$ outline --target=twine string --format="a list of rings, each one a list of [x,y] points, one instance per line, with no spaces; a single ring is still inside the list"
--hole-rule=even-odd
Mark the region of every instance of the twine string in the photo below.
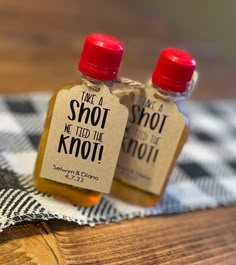
[[[193,92],[196,85],[198,78],[198,74],[195,70],[189,87],[186,92],[182,93],[175,93],[160,91],[160,89],[156,89],[156,91],[154,95],[155,98],[160,98],[166,101],[177,101],[185,99],[189,97]],[[140,82],[132,80],[128,78],[121,77],[116,80],[116,83],[123,84],[136,89],[143,90],[153,87],[151,80],[150,79],[146,86],[145,84],[144,84]]]
[[[189,97],[193,92],[197,82],[198,78],[198,74],[195,70],[189,87],[184,93],[173,93],[168,91],[166,92],[157,88],[155,92],[154,96],[156,99],[160,98],[166,101],[177,101],[185,99]],[[147,89],[153,87],[151,80],[150,79],[146,85],[140,82],[128,78],[122,77],[120,77],[115,80],[115,83],[120,84],[122,84],[132,88],[141,90],[143,92]],[[82,83],[87,87],[96,92],[100,92],[100,87],[94,83],[84,78],[82,78]]]
[[[82,80],[82,84],[83,84],[90,89],[96,92],[99,92],[100,91],[100,87],[94,83],[84,78],[80,79]]]

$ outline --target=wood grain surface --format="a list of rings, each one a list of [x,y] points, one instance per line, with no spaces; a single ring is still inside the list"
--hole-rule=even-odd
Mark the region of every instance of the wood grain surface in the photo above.
[[[197,58],[200,77],[198,87],[191,99],[201,100],[225,98],[236,99],[236,70],[235,65],[226,61],[217,50],[214,43],[194,42],[167,20],[160,10],[153,8],[151,1],[125,1],[103,0],[99,1],[83,0],[79,1],[71,0],[43,0],[39,1],[33,0],[0,0],[0,20],[1,24],[0,35],[0,93],[16,93],[36,91],[55,90],[62,84],[78,78],[77,63],[85,36],[92,32],[103,32],[114,35],[122,40],[125,46],[125,52],[120,74],[141,81],[146,81],[149,77],[161,49],[167,46],[174,46],[188,50]],[[89,227],[80,227],[75,224],[60,221],[40,222],[36,224],[24,224],[9,228],[0,234],[0,264],[109,264],[236,264],[236,206],[228,207],[176,215],[162,216],[131,220],[107,225],[100,225],[93,228]]]
[[[121,264],[130,264],[143,265],[162,264],[167,265],[174,264],[178,265],[187,264],[205,265],[206,264],[221,264],[234,265],[236,260],[236,207],[228,207],[226,208],[221,208],[175,215],[152,217],[141,219],[136,219],[119,223],[103,225],[99,225],[95,227],[90,227],[86,226],[80,227],[76,224],[57,220],[44,223],[21,225],[8,228],[1,233],[0,244],[0,265],[35,264],[84,264]]]
[[[50,232],[49,227],[43,222],[36,224],[24,224],[7,228],[4,232],[1,233],[0,240],[0,265],[14,265],[23,264],[27,265],[46,264],[65,264],[65,262],[58,247],[58,245],[52,232]]]
[[[153,217],[122,222],[117,224],[105,225],[100,225],[94,228],[88,227],[82,227],[78,229],[78,225],[61,222],[53,222],[49,224],[55,234],[56,239],[63,254],[68,264],[134,264],[138,265],[147,264],[196,264],[200,265],[207,264],[235,264],[236,258],[236,208],[233,207],[177,215]]]

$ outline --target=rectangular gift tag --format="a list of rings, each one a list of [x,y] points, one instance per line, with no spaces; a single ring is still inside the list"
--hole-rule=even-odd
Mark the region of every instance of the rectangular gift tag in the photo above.
[[[129,110],[129,117],[116,170],[115,177],[131,185],[150,192],[159,195],[167,177],[180,141],[183,131],[186,125],[185,117],[179,110],[174,102],[161,99],[161,97],[154,96],[158,91],[154,88],[149,87],[142,91],[134,91],[128,95],[120,95],[120,102],[126,105]]]
[[[62,89],[57,95],[54,108],[49,132],[41,171],[41,177],[63,183],[101,192],[108,193],[111,185],[127,120],[128,116],[128,111],[126,107],[120,104],[119,99],[110,92],[109,88],[104,85],[100,87],[99,93],[84,85],[77,85],[68,90]]]

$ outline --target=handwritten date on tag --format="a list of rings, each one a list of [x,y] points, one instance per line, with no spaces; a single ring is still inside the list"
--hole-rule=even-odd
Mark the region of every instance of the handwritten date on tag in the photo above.
[[[95,92],[84,85],[79,86],[77,85],[68,90],[62,90],[58,93],[55,104],[49,132],[41,173],[42,178],[50,179],[55,181],[105,193],[109,192],[113,177],[127,120],[128,116],[128,111],[126,107],[120,104],[118,98],[110,92],[106,86],[102,86],[99,92]]]

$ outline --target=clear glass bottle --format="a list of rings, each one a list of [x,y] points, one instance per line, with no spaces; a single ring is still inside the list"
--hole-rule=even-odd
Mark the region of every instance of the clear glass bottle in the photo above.
[[[122,91],[117,92],[117,96],[120,97],[120,102],[128,107],[131,114],[132,102],[135,96],[141,97],[145,97],[145,94],[151,87],[156,89],[155,97],[162,100],[174,102],[185,119],[185,124],[180,137],[176,148],[171,159],[167,173],[164,177],[165,180],[160,187],[161,192],[158,195],[136,184],[135,181],[130,181],[124,173],[116,171],[111,191],[112,195],[127,202],[142,206],[149,207],[157,205],[162,197],[167,183],[175,165],[177,159],[187,139],[189,131],[189,119],[186,113],[181,106],[181,101],[187,98],[193,84],[192,79],[196,63],[193,57],[184,51],[173,48],[167,48],[161,52],[159,59],[152,75],[152,80],[143,91],[139,89],[134,89],[129,93],[133,96],[124,96]],[[125,156],[125,162],[121,159],[124,154],[121,150],[117,166],[117,170],[121,164],[123,168],[134,171],[136,170],[135,164],[128,166],[131,159],[131,154],[129,157]],[[128,122],[126,127],[130,129],[130,125],[132,128],[132,124]],[[147,176],[152,172],[146,172]],[[158,178],[157,174],[154,178]],[[153,169],[150,166],[150,171]]]
[[[94,85],[95,88],[103,84],[110,87],[117,76],[118,70],[123,54],[123,46],[121,42],[114,38],[103,34],[91,34],[86,38],[80,60],[78,65],[78,69],[82,74],[83,81]],[[76,85],[82,85],[82,78],[80,81],[76,81],[65,85],[53,95],[49,103],[48,108],[47,115],[39,146],[37,158],[34,173],[34,181],[36,189],[40,191],[51,195],[60,199],[72,202],[74,204],[82,206],[90,206],[95,204],[101,198],[101,193],[96,191],[82,188],[58,182],[41,177],[41,171],[51,123],[56,99],[60,90],[69,90]]]

